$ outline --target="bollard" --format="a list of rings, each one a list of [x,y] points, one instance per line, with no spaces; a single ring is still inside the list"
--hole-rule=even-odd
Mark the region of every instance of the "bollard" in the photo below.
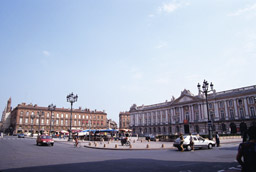
[[[95,143],[95,147],[97,147],[98,146],[96,141]]]
[[[144,140],[141,140],[141,144],[143,141]]]
[[[115,144],[115,148],[118,148],[117,144]]]
[[[89,142],[89,146],[91,146],[91,142]]]
[[[109,144],[110,144],[109,140],[108,143]]]
[[[133,140],[133,143],[135,143],[135,140]]]
[[[104,146],[105,149],[107,147],[105,143]]]
[[[147,141],[150,142],[150,139]]]
[[[146,148],[149,149],[150,145],[148,144],[147,143]]]
[[[165,148],[165,146],[166,145],[162,144],[161,148]]]
[[[130,149],[132,149],[132,144],[130,144]]]

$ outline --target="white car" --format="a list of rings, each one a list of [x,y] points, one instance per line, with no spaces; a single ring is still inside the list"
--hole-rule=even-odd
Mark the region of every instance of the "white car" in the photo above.
[[[194,146],[195,150],[197,148],[201,149],[202,148],[206,148],[210,149],[215,146],[216,143],[214,141],[202,138],[201,136],[196,135],[192,135],[194,142]],[[185,135],[184,134],[183,139],[184,137],[183,148],[189,151],[191,150],[190,141],[190,135]],[[181,150],[180,143],[180,138],[177,138],[174,143],[173,146],[179,148],[177,149]]]

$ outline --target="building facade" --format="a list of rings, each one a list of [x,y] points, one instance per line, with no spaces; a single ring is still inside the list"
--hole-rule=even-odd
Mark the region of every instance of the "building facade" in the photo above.
[[[130,113],[128,112],[120,112],[119,115],[119,129],[130,129]]]
[[[176,99],[173,97],[171,101],[167,101],[162,103],[144,106],[137,106],[135,103],[130,109],[131,122],[130,125],[134,134],[174,135],[180,133],[189,133],[208,134],[208,121],[212,120],[212,128],[213,132],[219,131],[217,132],[224,134],[241,133],[249,127],[256,124],[256,115],[255,111],[256,107],[255,101],[256,93],[256,86],[251,86],[247,87],[225,91],[217,92],[213,89],[213,93],[208,95],[209,120],[208,117],[206,99],[204,95],[201,91],[195,96],[188,90],[182,91],[180,97]]]
[[[107,125],[109,129],[117,129],[117,123],[111,119],[108,119],[107,121]]]
[[[14,108],[11,112],[11,121],[10,128],[13,133],[17,133],[21,132],[28,133],[37,133],[41,131],[48,133],[50,132],[50,122],[51,124],[51,132],[59,132],[63,130],[69,131],[70,127],[70,122],[71,110],[66,108],[56,108],[52,113],[52,119],[51,116],[51,111],[46,107],[41,107],[36,105],[23,103]],[[107,129],[107,114],[103,111],[99,111],[95,110],[93,111],[86,109],[78,108],[80,109],[72,109],[72,130],[96,129]]]
[[[11,105],[11,98],[9,98],[7,102],[7,105],[2,113],[1,123],[2,123],[0,130],[3,132],[9,132],[9,128],[11,121],[11,114],[10,116],[12,108]]]

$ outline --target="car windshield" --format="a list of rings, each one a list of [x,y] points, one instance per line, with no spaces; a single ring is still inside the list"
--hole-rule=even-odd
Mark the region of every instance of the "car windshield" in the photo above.
[[[43,136],[40,138],[45,139],[51,139],[51,137],[49,136]]]

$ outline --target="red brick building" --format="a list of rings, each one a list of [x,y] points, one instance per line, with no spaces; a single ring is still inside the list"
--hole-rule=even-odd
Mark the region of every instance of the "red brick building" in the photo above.
[[[51,111],[46,107],[41,107],[36,105],[22,103],[13,109],[11,113],[11,120],[10,129],[15,133],[23,132],[26,133],[31,133],[33,130],[33,133],[38,133],[39,130],[44,132],[49,133],[50,129],[50,124],[52,121],[51,130],[53,132],[59,132],[63,130],[70,130],[70,120],[71,110],[66,108],[56,108],[52,113],[52,120],[51,117]],[[107,113],[101,111],[86,109],[78,108],[80,109],[72,109],[72,130],[96,129],[107,129]],[[40,129],[38,128],[40,123]]]

